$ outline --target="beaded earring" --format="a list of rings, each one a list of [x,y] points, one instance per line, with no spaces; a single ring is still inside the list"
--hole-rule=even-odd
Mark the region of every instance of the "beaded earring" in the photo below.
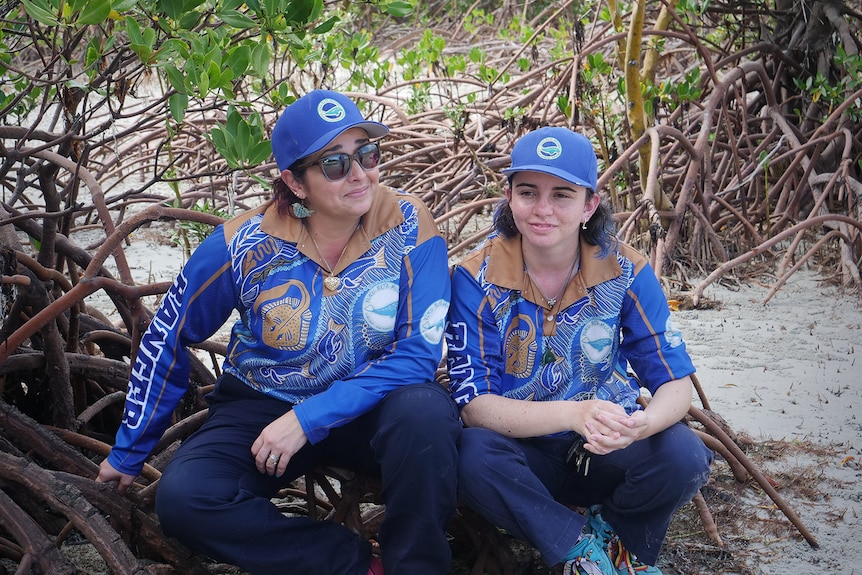
[[[307,208],[304,204],[299,202],[294,202],[291,206],[294,216],[301,219],[309,217],[314,211]]]
[[[587,230],[587,221],[583,221],[582,224],[582,230]]]

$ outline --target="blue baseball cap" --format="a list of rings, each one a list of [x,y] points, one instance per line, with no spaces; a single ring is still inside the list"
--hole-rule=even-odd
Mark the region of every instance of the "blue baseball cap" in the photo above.
[[[367,120],[363,117],[356,104],[348,97],[335,91],[323,90],[314,90],[298,99],[283,111],[277,121],[273,130],[271,139],[273,155],[280,171],[287,169],[298,160],[319,151],[345,130],[356,127],[364,129],[371,140],[389,134],[389,128],[384,124]]]
[[[509,177],[520,171],[532,171],[550,174],[573,184],[584,186],[595,192],[597,183],[597,158],[591,142],[583,135],[563,127],[544,127],[525,134],[516,142],[511,153],[512,166],[501,171]]]

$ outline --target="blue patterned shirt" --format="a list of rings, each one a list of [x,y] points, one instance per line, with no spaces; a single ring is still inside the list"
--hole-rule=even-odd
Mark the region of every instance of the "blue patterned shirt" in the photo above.
[[[122,473],[138,474],[147,456],[170,422],[172,414],[189,384],[189,357],[186,346],[208,339],[238,310],[239,318],[233,326],[223,369],[257,391],[291,404],[310,442],[317,443],[333,428],[341,426],[373,408],[387,392],[406,384],[432,380],[442,357],[444,331],[450,291],[446,245],[424,203],[413,197],[381,186],[373,206],[350,241],[336,270],[341,284],[334,291],[327,288],[319,254],[301,220],[278,216],[273,203],[254,210],[221,225],[197,248],[164,298],[141,342],[129,382],[124,419],[108,461]]]
[[[448,363],[452,396],[461,407],[483,393],[531,401],[603,399],[620,404],[630,413],[638,409],[639,384],[628,374],[631,367],[641,384],[653,392],[664,383],[695,372],[679,331],[673,327],[666,297],[646,259],[631,247],[620,243],[603,258],[598,247],[581,244],[580,269],[566,287],[557,305],[549,311],[525,271],[520,236],[509,239],[494,235],[452,269],[452,301],[447,329]]]

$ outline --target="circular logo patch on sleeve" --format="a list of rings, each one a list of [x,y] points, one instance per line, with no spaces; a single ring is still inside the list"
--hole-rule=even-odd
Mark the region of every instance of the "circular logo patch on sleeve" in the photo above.
[[[445,330],[446,317],[449,305],[447,301],[441,299],[430,305],[421,318],[420,327],[421,333],[424,339],[432,344],[439,344],[442,340]]]
[[[362,306],[363,317],[367,325],[372,329],[379,332],[389,332],[394,329],[399,296],[397,284],[388,282],[381,282],[369,289],[364,298]]]

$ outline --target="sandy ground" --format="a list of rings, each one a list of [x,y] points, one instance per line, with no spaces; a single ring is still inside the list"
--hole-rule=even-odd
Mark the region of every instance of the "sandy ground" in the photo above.
[[[698,369],[697,374],[712,409],[723,417],[734,431],[745,433],[765,444],[754,454],[767,474],[778,479],[779,493],[820,543],[815,550],[792,527],[788,532],[779,527],[787,522],[784,515],[770,508],[772,502],[764,493],[748,488],[742,497],[750,504],[739,509],[750,520],[729,526],[718,525],[719,531],[752,573],[765,575],[801,572],[862,574],[862,546],[859,542],[860,516],[862,512],[862,414],[862,300],[821,281],[813,272],[800,270],[765,306],[762,302],[772,287],[763,283],[709,287],[704,295],[717,303],[715,309],[679,311],[674,315]],[[713,573],[733,573],[716,569]]]
[[[698,369],[697,374],[713,411],[722,416],[736,433],[753,438],[747,453],[777,485],[779,493],[819,543],[817,550],[806,542],[770,498],[753,484],[736,484],[723,461],[717,461],[706,502],[713,508],[724,547],[720,548],[706,539],[695,514],[690,526],[676,519],[659,565],[666,575],[776,575],[790,573],[862,574],[862,545],[858,544],[862,503],[862,414],[862,356],[862,300],[823,282],[814,272],[801,270],[765,306],[761,303],[771,286],[764,282],[713,284],[704,294],[714,307],[673,313]],[[139,229],[125,253],[139,281],[169,281],[183,263],[182,251],[168,245],[169,232]]]

